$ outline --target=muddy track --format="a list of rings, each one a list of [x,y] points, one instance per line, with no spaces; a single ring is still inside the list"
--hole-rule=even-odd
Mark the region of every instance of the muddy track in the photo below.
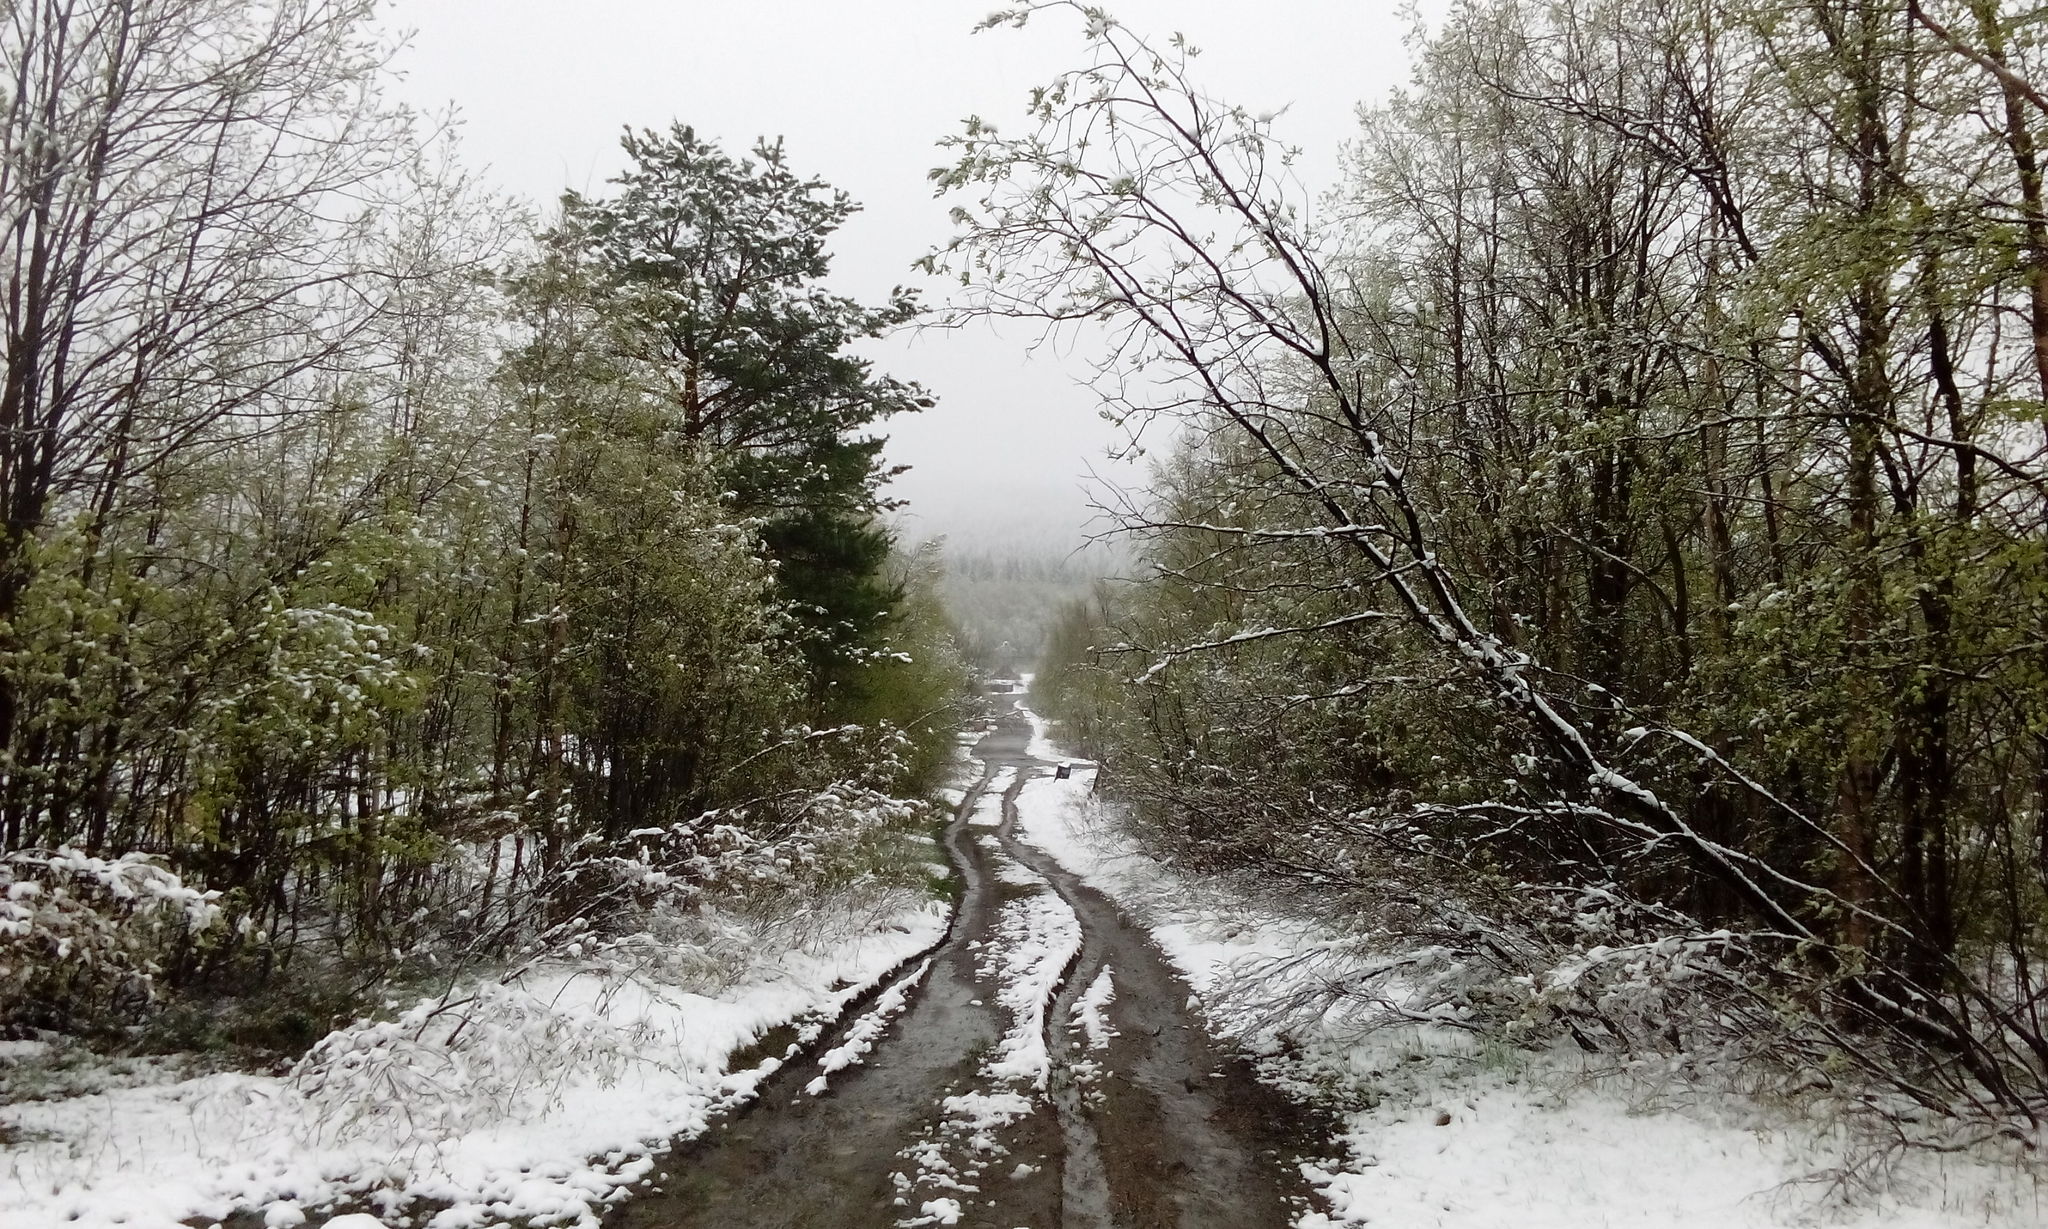
[[[1029,754],[1029,724],[1019,715],[1004,720],[974,750],[984,769],[943,838],[964,885],[956,920],[919,979],[920,959],[897,973],[899,981],[918,978],[907,1003],[859,1064],[833,1073],[822,1096],[805,1091],[819,1072],[817,1054],[840,1043],[864,1016],[858,1009],[767,1079],[756,1102],[663,1159],[659,1177],[606,1218],[611,1229],[700,1226],[872,1229],[919,1221],[927,1199],[942,1195],[955,1204],[925,1223],[1033,1229],[1261,1229],[1289,1224],[1307,1201],[1294,1161],[1308,1140],[1308,1124],[1293,1105],[1254,1079],[1248,1066],[1210,1039],[1188,1011],[1188,991],[1138,926],[1015,833],[1018,793],[1052,767]],[[990,1080],[985,1065],[1007,1026],[991,956],[1005,903],[1046,892],[1048,884],[1079,920],[1080,948],[1067,964],[1044,1024],[1051,1071],[1043,1094]],[[1112,1036],[1097,1049],[1075,1010],[1106,968],[1115,993],[1105,1015]],[[961,1107],[991,1097],[1015,1107],[1009,1114],[963,1124]],[[998,825],[987,793],[1003,784]],[[893,981],[868,1002],[887,1000]]]

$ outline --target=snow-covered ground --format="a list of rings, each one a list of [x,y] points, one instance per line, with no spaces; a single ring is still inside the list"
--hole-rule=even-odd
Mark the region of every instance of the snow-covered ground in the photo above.
[[[120,1225],[143,1229],[172,1229],[187,1217],[219,1217],[238,1207],[263,1207],[272,1226],[301,1224],[306,1209],[351,1199],[389,1210],[418,1202],[447,1205],[430,1221],[437,1229],[539,1217],[536,1223],[595,1225],[598,1212],[654,1167],[673,1139],[703,1131],[711,1114],[747,1096],[781,1059],[727,1074],[734,1054],[792,1021],[816,1031],[890,970],[940,939],[947,921],[943,905],[901,903],[885,913],[820,919],[800,944],[765,940],[735,982],[702,994],[564,967],[536,969],[511,987],[488,986],[459,1016],[416,1009],[392,1024],[355,1030],[324,1066],[325,1080],[218,1073],[0,1108],[0,1225],[10,1229]],[[18,1047],[0,1061],[34,1059]]]
[[[1443,1030],[1365,1030],[1335,1012],[1313,1022],[1279,1011],[1287,980],[1250,976],[1280,958],[1343,947],[1347,940],[1305,920],[1247,903],[1224,887],[1183,877],[1139,852],[1092,793],[1093,773],[1083,768],[1066,781],[1042,774],[1019,794],[1019,832],[1150,927],[1162,950],[1188,980],[1211,1024],[1257,1050],[1278,1050],[1284,1027],[1287,1056],[1269,1059],[1268,1071],[1336,1098],[1344,1123],[1326,1159],[1307,1170],[1327,1204],[1298,1222],[1303,1229],[1359,1224],[1468,1229],[1759,1229],[1817,1221],[1866,1229],[2010,1229],[2048,1224],[2048,1193],[2024,1164],[1990,1155],[1891,1154],[1873,1165],[1871,1144],[1795,1118],[1792,1110],[1623,1071],[1594,1070],[1576,1050],[1536,1053],[1482,1045]],[[1034,724],[1033,754],[1058,761],[1044,722],[1027,712]]]

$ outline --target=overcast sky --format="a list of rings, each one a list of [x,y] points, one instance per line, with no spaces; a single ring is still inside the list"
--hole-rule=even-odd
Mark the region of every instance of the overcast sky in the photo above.
[[[972,113],[1019,131],[1029,88],[1078,63],[1084,45],[1072,14],[1043,13],[1026,29],[970,33],[993,0],[387,0],[386,21],[412,38],[397,62],[407,100],[426,110],[459,109],[464,161],[497,187],[543,205],[567,188],[598,194],[622,164],[616,140],[623,126],[660,127],[679,120],[737,152],[761,136],[784,136],[792,167],[848,191],[865,209],[836,236],[833,284],[841,291],[874,300],[895,284],[917,284],[909,264],[948,235],[944,201],[933,200],[925,173],[942,159],[933,143]],[[975,330],[904,337],[874,352],[887,371],[926,384],[939,408],[889,424],[891,459],[915,467],[894,489],[913,504],[912,531],[980,538],[1012,525],[1036,537],[1067,530],[1078,540],[1086,514],[1081,475],[1103,464],[1114,435],[1099,419],[1080,356],[1029,352],[1030,337]],[[1255,110],[1290,108],[1275,127],[1282,138],[1305,148],[1304,177],[1317,187],[1331,180],[1358,101],[1377,97],[1406,77],[1400,6],[1386,0],[1121,0],[1106,7],[1121,22],[1151,37],[1181,31],[1201,50],[1196,79],[1209,90]]]

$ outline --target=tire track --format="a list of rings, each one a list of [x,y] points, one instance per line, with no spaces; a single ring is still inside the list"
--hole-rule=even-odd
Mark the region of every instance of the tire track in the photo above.
[[[683,1229],[713,1226],[757,1229],[867,1229],[906,1224],[959,1225],[984,1229],[1280,1229],[1308,1204],[1296,1164],[1310,1135],[1299,1110],[1253,1078],[1249,1066],[1210,1039],[1188,1013],[1188,989],[1151,944],[1149,933],[1016,833],[1019,795],[1053,766],[1029,754],[1030,727],[1019,714],[1001,722],[972,752],[983,766],[941,838],[963,887],[951,926],[938,945],[903,965],[818,1037],[763,1047],[787,1055],[752,1104],[667,1157],[659,1187],[624,1203],[606,1218],[611,1229]],[[1051,985],[1035,1026],[1046,1053],[1044,1090],[1003,1058],[1019,1014],[1002,1006],[1004,983],[1019,977],[1016,940],[1002,940],[1003,909],[1040,892],[1063,903],[1080,939]],[[1076,1008],[1107,969],[1115,982],[1099,1049],[1076,1020]],[[832,1073],[822,1096],[805,1092],[823,1054],[868,1046],[862,1061]],[[907,1005],[886,1021],[875,1013],[900,1001]]]
[[[1062,1190],[1065,1229],[1282,1229],[1310,1205],[1297,1160],[1320,1134],[1301,1109],[1256,1079],[1248,1062],[1213,1040],[1189,1014],[1190,990],[1153,944],[1148,932],[1124,916],[1116,905],[1017,834],[1017,798],[1032,779],[1050,774],[1053,766],[1029,754],[1030,726],[1020,711],[983,742],[991,758],[1018,767],[1018,780],[1005,792],[999,837],[1005,852],[1049,882],[1081,920],[1084,944],[1049,1016],[1060,1124],[1069,1152]],[[1087,1079],[1097,1060],[1075,1063],[1073,1008],[1105,966],[1119,982],[1108,1016],[1113,1030],[1098,1083]]]
[[[661,1177],[606,1216],[607,1229],[880,1229],[905,1215],[905,1192],[895,1179],[904,1145],[927,1134],[952,1095],[976,1084],[982,1057],[1003,1034],[993,988],[980,978],[975,949],[990,931],[1003,892],[985,858],[971,846],[982,828],[969,822],[1005,766],[985,763],[981,777],[967,792],[941,839],[964,885],[952,924],[937,946],[908,961],[861,1000],[862,1009],[901,989],[910,1005],[876,1032],[864,1061],[834,1073],[823,1096],[805,1092],[823,1054],[848,1043],[868,1013],[850,1010],[820,1036],[789,1051],[787,1060],[761,1084],[756,1098],[701,1135],[680,1143],[658,1167]],[[1055,1166],[1042,1164],[1003,1183],[1001,1227],[1058,1225],[1060,1199]],[[1008,1125],[1009,1149],[1038,1158],[1058,1153],[1057,1127],[1047,1112]],[[996,1225],[977,1216],[960,1224]]]
[[[1071,1056],[1077,1042],[1073,1020],[1080,997],[1105,966],[1105,955],[1084,919],[1082,926],[1082,945],[1063,972],[1045,1017],[1045,1041],[1050,1065],[1049,1095],[1060,1126],[1065,1148],[1062,1158],[1062,1229],[1114,1229],[1109,1183],[1095,1123],[1087,1104],[1089,1082]],[[1023,856],[1016,835],[1017,797],[1036,772],[1020,769],[1002,798],[1003,821],[996,833],[1006,853],[1038,874],[1051,891],[1060,892],[1059,886]],[[1074,901],[1059,893],[1071,909]]]

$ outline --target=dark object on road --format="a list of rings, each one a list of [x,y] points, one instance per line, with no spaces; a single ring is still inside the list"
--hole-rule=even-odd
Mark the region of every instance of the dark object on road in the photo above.
[[[1072,775],[1072,766],[1069,762],[1058,765],[1055,771],[1055,775],[1056,779],[1069,779]]]

